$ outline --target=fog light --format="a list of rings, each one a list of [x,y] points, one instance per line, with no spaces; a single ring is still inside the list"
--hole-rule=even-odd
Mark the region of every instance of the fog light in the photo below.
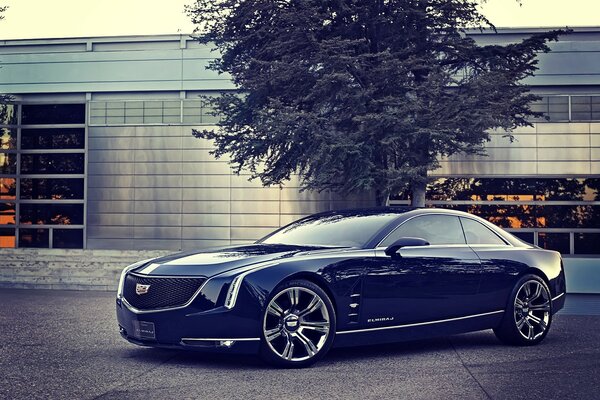
[[[220,341],[219,344],[221,346],[228,347],[228,348],[232,346],[235,342],[236,341],[230,340],[223,340],[225,341]]]

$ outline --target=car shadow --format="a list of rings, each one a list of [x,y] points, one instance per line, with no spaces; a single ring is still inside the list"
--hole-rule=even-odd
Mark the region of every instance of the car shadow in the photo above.
[[[313,368],[328,367],[336,364],[352,362],[352,363],[380,358],[417,356],[423,354],[445,352],[458,350],[502,346],[491,331],[478,332],[431,339],[410,341],[387,344],[369,345],[353,347],[335,348],[330,351],[323,360],[316,364]],[[145,363],[158,363],[173,366],[180,366],[230,370],[245,370],[272,369],[272,367],[266,364],[257,356],[220,353],[211,353],[189,350],[178,350],[151,348],[132,348],[125,351],[120,356]]]

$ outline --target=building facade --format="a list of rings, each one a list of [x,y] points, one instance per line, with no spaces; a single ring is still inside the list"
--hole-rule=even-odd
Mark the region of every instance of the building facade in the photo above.
[[[263,188],[260,182],[249,182],[246,175],[233,175],[226,159],[216,159],[210,154],[211,142],[193,137],[191,129],[211,129],[217,119],[198,96],[236,90],[228,78],[205,69],[215,54],[186,35],[164,35],[160,36],[18,40],[0,41],[0,93],[12,94],[14,101],[0,111],[0,248],[24,249],[147,250],[180,250],[248,242],[306,214],[335,208],[368,206],[374,203],[367,195],[348,198],[329,193],[300,192],[297,178],[280,187]],[[514,132],[513,142],[501,132],[492,132],[487,156],[457,156],[441,160],[441,168],[433,172],[428,205],[456,208],[478,213],[532,243],[561,251],[573,264],[600,254],[600,28],[580,28],[551,46],[552,52],[539,55],[539,72],[526,82],[543,99],[532,106],[548,116]],[[502,29],[496,34],[475,32],[471,35],[481,43],[511,43],[537,30],[533,29]],[[407,204],[407,197],[398,193],[390,204]]]

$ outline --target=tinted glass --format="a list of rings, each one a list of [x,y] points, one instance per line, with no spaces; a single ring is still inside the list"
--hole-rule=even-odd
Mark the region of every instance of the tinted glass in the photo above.
[[[85,104],[48,104],[46,105],[22,105],[22,118],[21,123],[25,125],[44,124],[83,124],[85,121]]]
[[[53,248],[83,248],[83,230],[79,229],[53,229]]]
[[[20,188],[20,199],[83,199],[84,195],[84,181],[82,178],[64,179],[60,178],[36,179],[22,178]]]
[[[533,245],[534,241],[534,233],[532,232],[511,232],[512,235],[529,244]]]
[[[508,179],[504,178],[441,178],[429,184],[427,190],[428,199],[435,201],[447,201],[460,200],[510,202],[521,201],[539,201],[552,200],[567,201],[571,200],[582,201],[592,201],[600,198],[600,179],[596,178],[581,179],[567,178],[549,178],[545,179],[525,178]],[[408,192],[402,192],[392,197],[396,200],[409,200]]]
[[[570,244],[569,233],[556,233],[538,232],[538,246],[545,249],[553,250],[558,251],[562,254],[570,254]]]
[[[16,149],[17,145],[17,130],[9,128],[0,128],[0,149],[4,150],[11,149]]]
[[[15,229],[11,228],[0,228],[0,248],[14,248],[16,244],[15,235]]]
[[[49,248],[49,231],[46,229],[22,229],[22,227],[19,231],[19,247]]]
[[[12,175],[16,174],[16,165],[17,155],[13,153],[0,153],[0,174],[5,174]]]
[[[21,129],[21,148],[26,149],[81,149],[85,148],[85,130],[81,128],[62,128],[58,129]]]
[[[16,179],[12,178],[0,178],[0,200],[16,200]]]
[[[464,231],[467,243],[470,244],[480,244],[503,245],[507,244],[501,239],[492,231],[486,227],[482,224],[474,220],[467,218],[460,218]]]
[[[48,225],[52,224],[65,225],[79,225],[83,224],[83,204],[20,204],[20,223],[25,224],[39,224]]]
[[[16,207],[15,203],[11,203],[7,202],[4,203],[0,202],[0,225],[14,225],[16,216]]]
[[[432,245],[455,244],[465,244],[465,240],[459,218],[454,216],[436,215],[426,215],[413,218],[405,222],[390,234],[378,247],[387,247],[400,238],[405,237],[415,237],[424,239]]]
[[[0,124],[5,125],[16,125],[18,122],[17,114],[18,116],[18,106],[13,104],[0,104]]]
[[[600,254],[600,233],[575,233],[574,242],[574,250],[575,254]]]
[[[353,247],[363,247],[368,241],[373,236],[387,224],[399,216],[396,214],[379,214],[377,215],[335,215],[310,217],[293,223],[283,228],[261,242],[266,243],[334,246]]]
[[[21,172],[25,174],[84,174],[84,153],[78,153],[72,154],[66,153],[68,154],[21,154]]]

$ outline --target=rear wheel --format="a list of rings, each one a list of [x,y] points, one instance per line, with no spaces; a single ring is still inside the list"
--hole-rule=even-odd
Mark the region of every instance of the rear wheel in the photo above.
[[[542,279],[535,275],[526,275],[519,280],[512,291],[508,306],[500,326],[493,331],[501,341],[508,344],[524,346],[538,344],[544,339],[548,332],[552,321],[551,298],[550,292],[547,285]]]
[[[285,367],[305,367],[314,363],[324,356],[332,345],[335,333],[335,314],[331,301],[325,292],[318,286],[309,281],[301,280],[292,280],[278,287],[269,301],[263,315],[261,346],[261,355],[264,360],[272,364]]]

